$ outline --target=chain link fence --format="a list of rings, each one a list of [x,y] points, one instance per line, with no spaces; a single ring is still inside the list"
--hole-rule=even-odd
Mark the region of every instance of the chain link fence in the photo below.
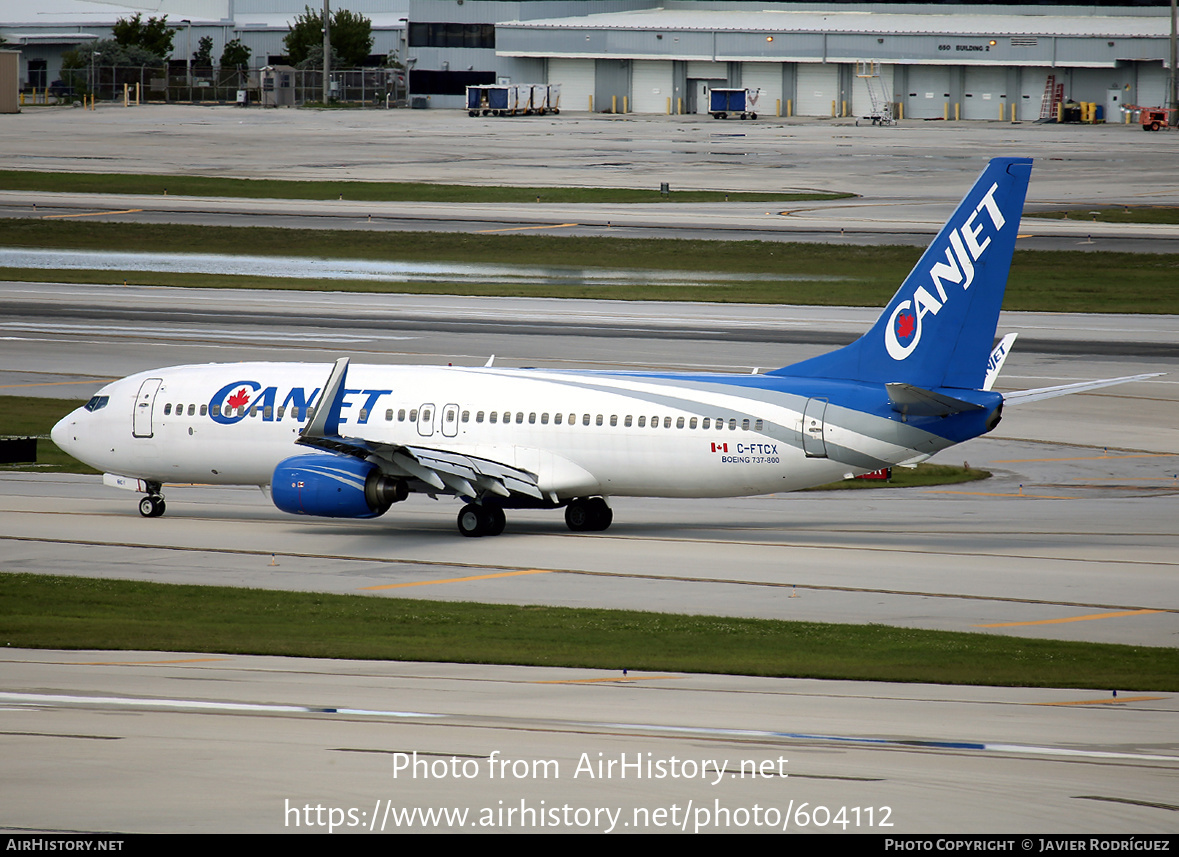
[[[294,106],[323,102],[324,83],[322,70],[300,70],[287,67],[259,70],[208,68],[193,68],[191,72],[171,66],[96,66],[61,70],[61,78],[46,87],[25,89],[25,104],[66,103],[93,95],[98,102],[122,102],[125,96],[134,102],[137,92],[140,102],[173,103],[239,103],[243,97],[251,104]],[[403,106],[406,98],[404,72],[391,68],[331,70],[328,83],[328,102],[374,108]]]

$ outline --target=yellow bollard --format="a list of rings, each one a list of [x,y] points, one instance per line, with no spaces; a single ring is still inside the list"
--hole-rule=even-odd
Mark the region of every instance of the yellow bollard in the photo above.
[[[792,99],[787,99],[787,118],[792,118],[793,113],[792,112]]]
[[[126,82],[123,85],[123,104],[125,108],[130,107],[129,98],[129,86]]]
[[[831,105],[831,118],[836,118],[836,104],[837,104],[836,100],[832,100]]]
[[[999,121],[1001,122],[1005,120],[1005,106],[1001,101],[999,104]]]
[[[611,96],[611,114],[617,114],[617,96]]]
[[[677,115],[683,115],[683,100],[680,96],[677,100]]]
[[[671,110],[671,96],[667,97],[667,115],[672,115]]]
[[[588,96],[589,100],[589,112],[593,113],[593,101],[594,97],[592,93]]]
[[[776,116],[781,118],[781,100],[780,98],[776,100]]]
[[[954,115],[955,121],[960,121],[960,104],[955,102],[955,108]]]
[[[841,102],[841,116],[846,117],[849,115],[848,112],[847,102],[846,99]]]
[[[623,114],[628,113],[628,96],[623,96]]]
[[[904,102],[898,102],[898,120],[904,120],[903,110]]]

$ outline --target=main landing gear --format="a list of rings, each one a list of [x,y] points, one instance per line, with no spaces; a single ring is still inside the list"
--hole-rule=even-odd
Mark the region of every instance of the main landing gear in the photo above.
[[[494,536],[501,534],[506,526],[506,517],[502,508],[498,506],[471,503],[464,506],[458,514],[457,523],[460,533],[465,537]]]
[[[566,524],[570,530],[577,532],[604,531],[611,525],[613,517],[612,511],[603,498],[599,497],[591,498],[576,498],[567,505],[565,514]]]
[[[150,494],[139,501],[139,511],[142,516],[148,518],[153,518],[162,516],[166,510],[166,505],[163,497],[158,494]]]
[[[613,513],[603,497],[574,498],[566,505],[565,518],[568,528],[575,532],[593,532],[606,530],[612,523]],[[502,507],[492,504],[469,503],[463,506],[457,517],[458,530],[465,537],[495,536],[501,534],[505,528],[506,518]]]

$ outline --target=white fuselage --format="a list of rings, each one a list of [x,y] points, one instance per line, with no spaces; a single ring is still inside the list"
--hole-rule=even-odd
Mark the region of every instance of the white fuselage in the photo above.
[[[444,367],[357,365],[349,367],[337,434],[388,447],[416,447],[476,456],[535,474],[541,492],[557,500],[589,495],[688,497],[739,496],[787,491],[820,484],[934,452],[952,443],[901,422],[883,405],[878,415],[840,406],[814,382],[791,385],[767,376],[691,376]],[[109,398],[99,410],[76,410],[54,428],[54,441],[76,457],[107,472],[162,483],[268,484],[279,461],[310,451],[295,442],[333,367],[329,364],[244,363],[180,366],[138,374],[107,385],[98,395]]]

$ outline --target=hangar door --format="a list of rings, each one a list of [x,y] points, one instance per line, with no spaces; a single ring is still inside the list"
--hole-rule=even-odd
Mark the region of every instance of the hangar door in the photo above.
[[[1005,120],[1010,118],[1006,111],[1007,95],[1006,89],[1007,69],[1002,67],[966,67],[965,74],[961,118],[976,120]],[[1000,113],[1000,105],[1004,105],[1002,115]]]
[[[1016,119],[1020,121],[1036,121],[1039,117],[1048,75],[1047,71],[1035,68],[1026,67],[1021,70],[1021,80],[1019,97],[1016,101]]]
[[[796,66],[796,102],[794,108],[795,114],[801,116],[832,116],[832,101],[839,101],[839,68],[836,64],[801,63]]]
[[[632,95],[631,111],[637,113],[647,113],[666,114],[668,109],[667,99],[673,96],[673,74],[671,61],[645,61],[635,60],[632,64],[632,77],[631,81]],[[673,98],[672,111],[676,107]]]
[[[751,63],[742,64],[741,74],[742,86],[747,89],[760,91],[758,106],[759,115],[775,116],[781,102],[781,111],[785,112],[785,100],[782,91],[783,65],[778,63]]]
[[[904,117],[916,119],[933,119],[944,118],[946,114],[946,106],[950,98],[950,68],[942,66],[910,66],[908,70],[908,89]]]
[[[549,58],[548,62],[548,83],[561,84],[560,107],[563,111],[586,111],[590,109],[590,98],[594,92],[594,59],[567,59]]]

